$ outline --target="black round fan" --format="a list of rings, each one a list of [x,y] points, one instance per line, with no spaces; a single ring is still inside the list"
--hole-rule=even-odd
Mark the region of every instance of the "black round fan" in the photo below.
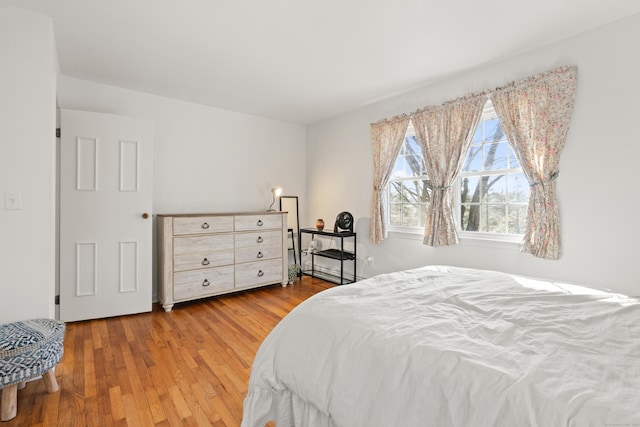
[[[339,213],[336,219],[334,226],[334,232],[346,231],[353,232],[353,222],[354,222],[352,214],[346,211]]]

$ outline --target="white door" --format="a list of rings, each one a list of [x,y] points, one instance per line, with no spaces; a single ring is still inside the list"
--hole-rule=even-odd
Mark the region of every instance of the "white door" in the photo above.
[[[60,211],[60,319],[66,322],[151,311],[152,305],[152,181],[153,137],[152,122],[130,117],[71,110],[61,110]]]

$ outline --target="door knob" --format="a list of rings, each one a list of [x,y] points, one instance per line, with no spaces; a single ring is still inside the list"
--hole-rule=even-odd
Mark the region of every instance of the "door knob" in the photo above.
[[[142,213],[141,217],[144,219],[145,219],[149,218],[149,214],[145,212],[146,213]]]

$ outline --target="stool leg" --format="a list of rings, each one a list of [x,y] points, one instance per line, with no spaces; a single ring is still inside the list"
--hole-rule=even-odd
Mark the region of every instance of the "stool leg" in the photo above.
[[[42,376],[44,382],[48,393],[52,393],[58,390],[58,385],[55,376],[54,369],[52,368],[44,373]]]
[[[7,421],[12,419],[16,416],[17,410],[17,392],[18,384],[14,384],[9,386],[2,389],[1,392],[2,393],[1,398],[0,421]]]

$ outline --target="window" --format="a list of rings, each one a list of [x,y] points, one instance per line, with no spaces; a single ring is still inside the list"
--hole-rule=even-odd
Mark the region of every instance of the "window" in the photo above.
[[[459,215],[457,221],[461,231],[466,232],[502,234],[523,234],[525,230],[526,212],[529,193],[528,182],[512,149],[506,138],[490,100],[484,107],[483,115],[475,133],[458,178],[459,189],[458,196]]]
[[[390,228],[411,228],[422,229],[426,221],[427,208],[431,193],[431,184],[427,176],[424,160],[419,144],[416,140],[415,133],[411,122],[401,149],[395,164],[387,186],[388,195],[389,223]]]
[[[457,216],[456,220],[461,235],[493,238],[500,236],[521,235],[525,232],[526,213],[529,194],[529,186],[513,150],[508,142],[490,100],[484,108],[482,117],[465,158],[454,192]],[[387,186],[389,230],[421,233],[425,225],[428,205],[431,197],[432,185],[427,174],[421,148],[416,139],[413,127],[410,122],[404,142],[398,156]]]

